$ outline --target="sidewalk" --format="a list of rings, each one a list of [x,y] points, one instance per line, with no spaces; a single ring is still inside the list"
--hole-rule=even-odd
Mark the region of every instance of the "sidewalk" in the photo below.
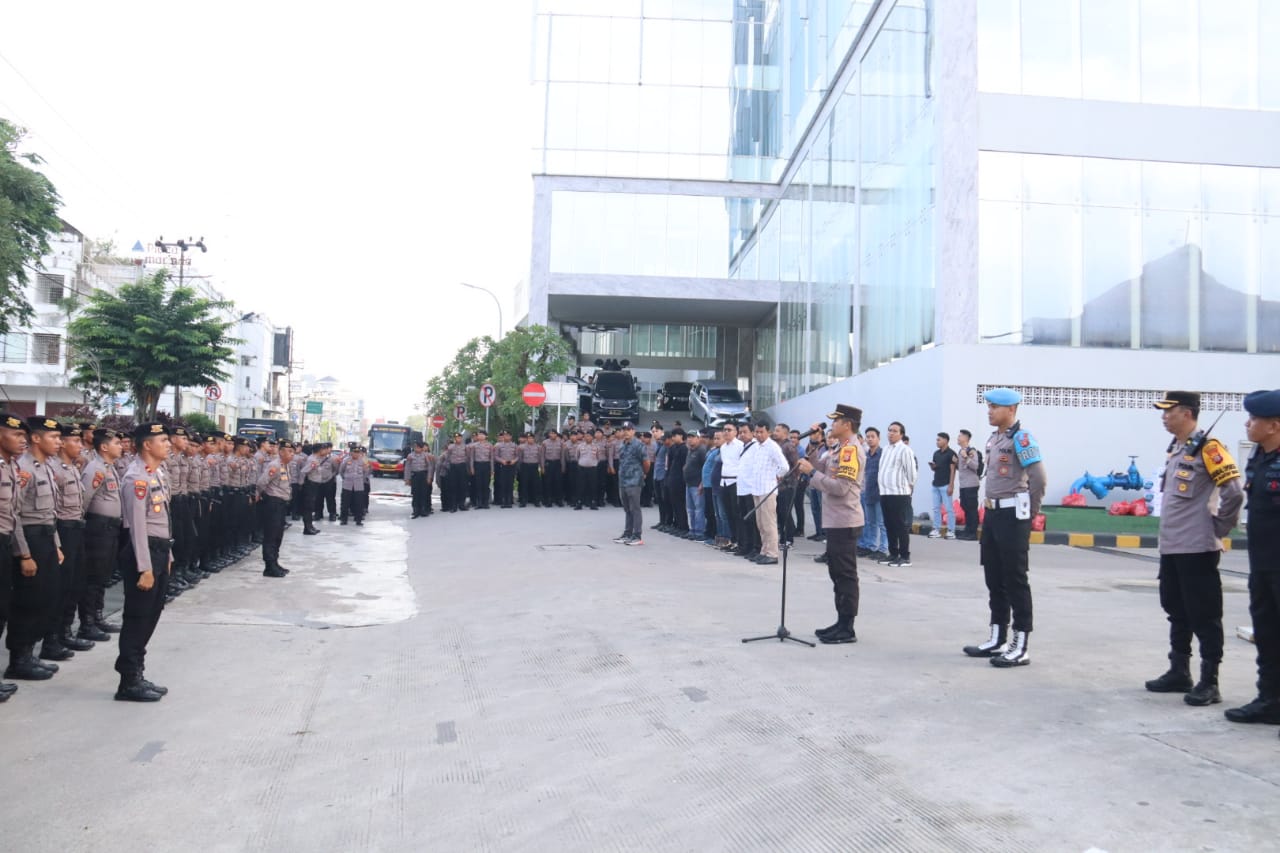
[[[148,656],[148,676],[172,689],[165,701],[149,707],[112,702],[111,650],[78,654],[51,683],[27,684],[0,711],[0,822],[8,850],[347,851],[1090,850],[1263,850],[1280,837],[1280,744],[1275,727],[1232,726],[1220,712],[1253,697],[1253,648],[1232,635],[1248,618],[1243,578],[1224,574],[1227,640],[1222,689],[1228,704],[1200,710],[1141,688],[1168,663],[1153,564],[1142,556],[1040,547],[1031,552],[1038,619],[1030,667],[1003,671],[961,655],[960,647],[985,637],[987,617],[976,543],[914,539],[911,570],[863,565],[858,644],[813,649],[770,641],[745,645],[739,639],[776,630],[780,573],[648,530],[645,547],[619,547],[622,511],[494,510],[410,520],[404,499],[377,496],[364,529],[323,523],[321,537],[288,530],[281,561],[294,572],[281,582],[265,579],[252,558],[200,586],[167,609]],[[833,620],[830,583],[807,541],[790,554],[788,623],[799,637]]]

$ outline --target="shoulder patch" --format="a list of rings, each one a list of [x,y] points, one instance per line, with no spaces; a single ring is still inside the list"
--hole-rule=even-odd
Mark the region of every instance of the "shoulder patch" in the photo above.
[[[1207,472],[1210,476],[1215,486],[1221,486],[1233,479],[1239,478],[1240,473],[1231,455],[1217,439],[1209,439],[1202,450],[1202,456]]]
[[[101,486],[105,478],[105,471],[98,470],[92,480],[92,488],[96,489]]]
[[[279,469],[273,466],[269,470],[268,477],[273,477],[277,474]]]
[[[141,500],[145,500],[149,487],[148,480],[139,479],[134,481],[134,492],[137,499]]]
[[[25,488],[30,482],[32,478],[31,473],[24,470],[18,470],[18,477],[21,488]]]
[[[1043,461],[1040,447],[1032,435],[1024,430],[1019,430],[1014,437],[1014,441],[1017,458],[1020,464],[1024,468]]]
[[[856,481],[860,473],[860,460],[855,446],[847,446],[842,448],[839,455],[836,473],[836,478]]]

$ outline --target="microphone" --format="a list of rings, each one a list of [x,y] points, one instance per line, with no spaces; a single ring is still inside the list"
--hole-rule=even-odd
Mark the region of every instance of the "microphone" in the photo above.
[[[802,439],[823,431],[827,428],[828,424],[825,422],[820,422],[817,426],[802,434],[800,437]]]

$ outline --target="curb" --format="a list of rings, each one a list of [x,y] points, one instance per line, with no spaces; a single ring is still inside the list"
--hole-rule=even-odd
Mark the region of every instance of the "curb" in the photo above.
[[[1153,549],[1158,547],[1158,537],[1152,535],[1101,534],[1055,531],[1031,531],[1030,544],[1059,545],[1086,548],[1104,547],[1109,548],[1142,548]],[[1247,550],[1247,538],[1223,539],[1223,551]],[[927,535],[933,530],[930,522],[912,521],[912,532],[919,535]]]

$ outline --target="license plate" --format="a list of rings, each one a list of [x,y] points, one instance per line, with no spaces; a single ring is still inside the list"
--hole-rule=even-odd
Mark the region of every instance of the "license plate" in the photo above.
[[[610,414],[613,415],[620,415],[624,413],[620,410],[610,410]]]

